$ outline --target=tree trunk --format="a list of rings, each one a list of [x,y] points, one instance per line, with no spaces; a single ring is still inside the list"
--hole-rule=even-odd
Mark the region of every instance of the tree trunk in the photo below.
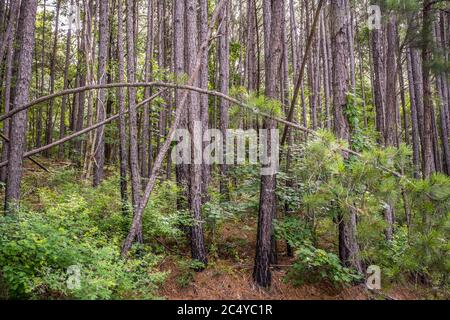
[[[58,0],[56,4],[56,15],[54,36],[53,43],[52,55],[50,61],[50,94],[54,93],[55,81],[55,73],[57,48],[58,42],[59,22],[60,8],[61,4],[61,0]],[[46,144],[51,144],[53,137],[52,138],[53,131],[53,117],[54,101],[55,100],[51,99],[49,105],[47,112],[46,135]]]
[[[334,120],[334,130],[337,137],[344,140],[350,141],[350,128],[344,112],[347,103],[348,81],[348,72],[347,68],[348,62],[348,58],[346,54],[348,46],[348,37],[346,33],[348,29],[348,12],[345,11],[348,7],[348,0],[336,0],[331,3],[331,40],[333,63],[333,98]],[[356,235],[356,214],[354,210],[349,210],[349,212],[341,214],[339,218],[339,253],[341,261],[343,265],[354,268],[362,273],[362,267],[359,254],[359,248]]]
[[[176,134],[176,130],[179,126],[185,110],[186,101],[189,93],[185,90],[183,93],[174,117],[174,121],[169,131],[167,139],[155,159],[152,174],[151,174],[144,192],[144,194],[134,216],[130,230],[122,246],[121,255],[126,256],[129,251],[139,229],[142,224],[142,217],[144,209],[147,205],[155,184],[158,173],[161,168],[164,158],[169,149],[172,142]],[[202,55],[206,54],[208,47],[208,42],[201,43],[201,45],[196,57],[194,66],[192,70],[193,71],[187,84],[191,86],[197,81],[199,74],[202,58],[201,60]],[[213,12],[206,39],[210,39],[213,26],[216,24],[219,12],[227,2],[227,0],[221,0],[216,7],[215,11]],[[174,12],[179,12],[179,10],[175,8]],[[179,15],[175,14],[175,18]]]
[[[192,259],[200,262],[206,265],[208,261],[204,242],[203,223],[201,212],[201,204],[202,202],[201,195],[202,175],[201,177],[202,167],[201,163],[202,155],[201,151],[202,141],[202,137],[198,135],[198,129],[201,129],[201,119],[199,99],[199,94],[195,92],[191,92],[189,96],[189,101],[190,105],[189,112],[189,131],[191,135],[191,163],[189,167],[190,171],[189,198],[189,205],[194,222],[190,229],[191,253]],[[198,49],[197,30],[197,7],[196,0],[187,0],[185,10],[186,20],[186,54],[186,64],[189,75],[193,76],[195,72],[196,54]],[[193,86],[198,86],[199,80],[194,80]]]
[[[447,76],[444,71],[436,75],[436,87],[439,99],[440,105],[440,121],[442,148],[444,161],[443,166],[444,172],[448,175],[450,175],[450,166],[449,133],[449,129],[447,125],[448,111],[449,106],[448,93],[447,87],[448,83]],[[440,18],[440,23],[436,22],[435,30],[436,40],[437,45],[439,49],[443,51],[445,47],[445,30],[444,21]]]
[[[70,19],[69,24],[69,28],[67,32],[66,47],[65,56],[64,77],[64,81],[63,90],[68,89],[69,81],[69,69],[71,49],[72,23]],[[66,129],[65,122],[66,106],[68,97],[63,95],[61,106],[61,113],[60,118],[61,116],[60,127],[60,139],[64,137]],[[60,159],[64,158],[64,149],[63,145],[60,145],[58,154]],[[75,0],[70,0],[70,8],[72,8]]]
[[[257,90],[257,68],[256,43],[256,39],[255,32],[259,32],[256,25],[255,6],[255,0],[247,0],[247,21],[248,25],[247,40],[247,87],[248,91],[252,92]]]
[[[151,143],[150,138],[150,104],[145,104],[143,111],[143,121],[141,139],[141,154],[140,158],[141,164],[141,173],[142,177],[148,177],[151,169],[149,165],[151,161],[151,155],[148,150]],[[148,0],[147,11],[147,33],[145,61],[144,67],[145,73],[145,81],[150,82],[152,79],[153,65],[152,67],[153,49],[153,0]],[[151,96],[151,88],[145,88],[144,94],[144,98],[147,99]]]
[[[330,100],[331,100],[329,75],[330,75],[328,60],[329,55],[327,43],[327,37],[328,31],[325,24],[325,15],[322,11],[321,24],[320,26],[321,34],[322,66],[323,68],[323,78],[325,111],[325,125],[326,129],[331,130],[330,111]]]
[[[403,70],[402,53],[399,49],[397,49],[398,73],[399,84],[400,90],[400,94],[403,116],[404,138],[406,145],[410,145],[410,126],[409,122],[408,111],[406,107],[405,82]],[[398,32],[397,34],[397,47],[399,47]],[[400,141],[401,143],[401,138]]]
[[[273,221],[276,210],[276,198],[275,194],[276,184],[276,172],[269,174],[262,174],[260,191],[259,210],[255,264],[253,272],[253,279],[260,287],[269,287],[271,284],[271,279],[270,262],[272,250]],[[280,64],[282,56],[281,30],[284,13],[284,0],[264,0],[265,13],[264,11],[265,38],[271,41],[265,45],[266,73],[266,96],[271,99],[277,99],[280,97],[279,90],[277,83],[280,79]],[[271,119],[264,119],[264,129],[268,130],[276,128],[276,123]],[[272,137],[268,134],[266,138],[267,146],[268,154],[275,152],[271,143]],[[265,20],[270,17],[270,23]],[[270,12],[268,17],[267,12]]]
[[[84,1],[85,19],[84,35],[85,39],[84,51],[85,49],[84,55],[86,62],[86,82],[90,84],[94,83],[94,64],[96,52],[95,45],[92,34],[95,35],[97,32],[97,2],[90,2]],[[83,179],[88,179],[92,171],[92,165],[95,149],[94,139],[95,137],[92,131],[88,136],[87,140],[84,145]],[[94,119],[93,111],[94,99],[94,92],[90,91],[87,94],[87,110],[86,114],[87,118],[87,126],[92,126]]]
[[[230,37],[229,33],[230,23],[230,15],[231,13],[227,5],[220,14],[219,19],[219,29],[218,31],[221,36],[218,40],[218,50],[219,72],[219,91],[228,96],[230,77],[229,79],[230,71]],[[220,99],[219,102],[220,124],[220,130],[222,131],[223,141],[223,162],[220,167],[220,192],[227,200],[229,197],[228,167],[226,163],[227,157],[226,143],[227,139],[227,129],[229,129],[229,102],[224,99]]]
[[[79,131],[83,128],[85,109],[85,99],[86,95],[85,92],[82,92],[77,95],[78,105],[77,112],[75,116],[75,131]],[[80,65],[85,64],[82,62],[87,62],[86,51],[86,38],[84,35],[86,29],[86,25],[84,22],[81,32],[81,40],[79,40],[79,43],[77,55],[77,59]],[[86,85],[87,79],[88,69],[89,67],[87,63],[84,67],[80,67],[80,72],[78,75],[79,83],[76,85],[82,86]],[[75,147],[75,153],[77,156],[77,162],[79,167],[81,167],[83,158],[82,153],[83,144],[81,140],[79,140],[74,143]]]
[[[119,147],[120,165],[120,191],[122,203],[122,211],[125,215],[129,212],[128,208],[127,177],[127,168],[128,156],[126,124],[125,111],[125,99],[124,88],[117,88],[117,98],[119,106],[120,117],[119,118],[119,135],[120,143]],[[117,41],[118,51],[118,78],[119,82],[124,82],[124,71],[125,55],[123,45],[123,9],[122,0],[118,0],[118,37]]]
[[[380,136],[380,141],[381,143],[385,130],[385,121],[384,117],[385,113],[385,94],[384,90],[385,86],[385,79],[386,79],[384,66],[382,44],[382,30],[372,30],[372,57],[374,68],[373,70],[374,74],[374,101],[376,109],[376,128]]]
[[[158,0],[158,6],[157,10],[158,14],[158,21],[159,25],[158,32],[158,63],[160,68],[165,68],[165,57],[166,53],[165,36],[166,31],[165,18],[165,13],[166,7],[165,0]],[[161,139],[165,139],[164,138],[166,134],[167,114],[167,110],[168,100],[163,94],[164,98],[164,107],[160,109],[158,122],[159,126],[159,133],[157,139],[157,150],[161,149],[160,148]]]
[[[386,77],[386,86],[385,125],[384,140],[386,146],[390,147],[398,146],[397,111],[398,113],[397,96],[397,60],[396,55],[397,49],[396,38],[397,40],[396,29],[396,18],[393,14],[389,19],[387,26],[387,31],[386,35],[387,39],[387,48],[386,73],[391,76]],[[387,226],[385,233],[387,241],[391,241],[393,237],[393,227],[394,219],[393,204],[387,201],[384,211],[384,216]]]
[[[420,176],[420,143],[419,128],[417,110],[417,103],[414,84],[414,79],[412,65],[412,49],[408,47],[407,52],[407,62],[409,86],[410,104],[411,115],[412,137],[413,159],[413,166],[414,176],[417,180]]]
[[[16,31],[17,23],[19,19],[19,13],[20,6],[19,1],[13,1],[11,4],[9,22],[11,26],[11,33],[9,37],[7,37],[6,44],[8,49],[6,58],[5,67],[5,77],[4,100],[4,112],[6,113],[10,111],[12,89],[13,83],[13,77],[14,53],[14,40],[16,35]],[[8,159],[8,154],[9,144],[3,141],[3,145],[1,158],[3,162]],[[3,131],[6,136],[9,136],[10,126],[10,119],[6,119],[4,123]],[[6,182],[7,178],[7,168],[5,167],[0,170],[0,181]]]
[[[108,58],[109,25],[108,23],[109,15],[109,0],[99,0],[99,40],[98,63],[98,68],[97,81],[99,84],[103,84],[107,83],[107,76],[106,69]],[[93,176],[93,186],[96,187],[101,183],[104,178],[105,148],[104,128],[100,127],[96,132],[95,151],[94,158],[95,156]],[[100,89],[98,93],[97,106],[97,122],[100,122],[106,119],[106,89]]]
[[[397,121],[396,116],[398,111],[397,98],[397,63],[396,54],[397,50],[396,39],[396,16],[391,16],[388,20],[386,37],[387,39],[386,72],[389,76],[386,79],[386,88],[385,123],[384,140],[386,146],[398,146],[397,127]]]
[[[141,188],[139,164],[138,159],[138,146],[137,133],[138,129],[137,122],[137,115],[135,107],[136,105],[136,88],[128,88],[128,100],[130,112],[129,113],[129,136],[130,146],[129,155],[131,176],[132,198],[133,211],[135,215],[138,204],[139,206]],[[134,28],[133,21],[133,5],[135,0],[127,0],[126,13],[127,58],[127,79],[129,83],[135,83],[135,48],[133,32]],[[136,234],[138,242],[142,243],[142,224],[139,226]]]
[[[37,0],[23,0],[21,6],[19,23],[18,28],[19,42],[17,58],[18,64],[17,80],[14,91],[15,90],[13,106],[15,107],[25,105],[28,101],[29,87],[31,76],[34,46],[34,36],[37,5]],[[22,176],[23,164],[23,156],[26,146],[26,137],[27,111],[21,111],[13,116],[11,120],[9,151],[8,158],[9,163],[8,168],[8,175],[5,196],[5,211],[8,213],[14,213],[18,207],[18,202],[20,198],[20,185]]]
[[[174,29],[174,40],[173,44],[174,52],[174,71],[177,78],[181,78],[185,73],[185,63],[184,59],[185,45],[185,6],[183,1],[174,1],[174,15],[173,19]],[[185,204],[186,200],[186,189],[188,186],[188,179],[189,175],[187,165],[176,163],[176,180],[181,190],[179,197],[177,199],[177,207],[181,210],[187,207]],[[179,129],[187,129],[187,112],[185,109],[181,116]],[[175,90],[175,103],[178,109],[182,100],[183,94],[182,90]]]
[[[368,121],[366,99],[365,77],[364,72],[364,57],[362,53],[361,42],[361,40],[357,40],[357,47],[359,59],[359,65],[360,83],[363,107],[364,128],[367,129],[368,127]],[[358,25],[357,28],[358,30]]]
[[[423,94],[423,127],[422,152],[422,168],[424,177],[428,177],[436,171],[435,158],[433,147],[433,119],[434,111],[430,81],[431,54],[432,38],[432,11],[431,13],[432,0],[424,0],[423,7],[422,50],[422,72]]]
[[[44,89],[45,85],[44,81],[45,69],[44,71],[45,65],[45,49],[46,47],[45,42],[46,38],[45,36],[46,14],[46,0],[43,0],[43,11],[42,18],[43,24],[42,22],[41,46],[40,81],[40,94],[44,96]],[[39,108],[37,113],[36,134],[36,147],[40,147],[42,142],[41,143],[42,135],[43,123],[42,108]]]
[[[203,43],[209,39],[206,39],[208,28],[208,0],[200,0],[200,4],[199,19],[200,22],[199,27],[200,27],[199,34],[199,43]],[[204,95],[200,95],[200,108],[202,128],[202,132],[204,132],[208,129],[209,117],[209,100],[208,95],[202,94]],[[207,164],[202,164],[202,202],[204,203],[209,200],[208,189],[209,184],[211,177],[210,178],[211,172],[210,174],[211,167]],[[208,65],[208,53],[203,56],[202,66],[200,72],[199,86],[204,89],[208,89],[208,74],[209,70]],[[205,147],[209,142],[204,142],[202,147]]]

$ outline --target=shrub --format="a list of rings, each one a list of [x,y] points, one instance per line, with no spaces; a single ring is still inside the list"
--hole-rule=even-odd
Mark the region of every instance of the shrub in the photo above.
[[[120,233],[105,233],[96,222],[94,213],[95,208],[77,193],[66,194],[64,199],[47,190],[44,201],[51,199],[51,205],[41,212],[26,210],[12,216],[0,217],[0,266],[2,281],[10,298],[62,298],[89,299],[153,298],[156,286],[164,279],[164,274],[155,271],[155,265],[160,258],[140,248],[139,257],[125,261],[120,256],[120,245],[123,238]],[[80,286],[69,287],[66,282],[71,278],[70,269],[80,270],[79,279]]]
[[[175,182],[169,181],[165,181],[156,188],[148,204],[143,217],[143,233],[146,241],[150,241],[155,238],[163,237],[167,240],[171,240],[175,242],[185,242],[185,236],[182,228],[189,226],[192,224],[191,218],[188,212],[177,210],[177,198],[178,188]]]
[[[292,217],[287,217],[282,220],[275,220],[275,233],[278,239],[284,239],[289,245],[293,247],[297,247],[304,243],[312,240],[313,236],[311,231],[304,220],[294,216],[290,216]]]
[[[448,287],[449,277],[448,255],[449,251],[448,240],[450,197],[450,177],[440,174],[435,174],[426,179],[416,179],[412,178],[411,149],[405,145],[401,145],[397,148],[382,148],[369,144],[359,145],[358,149],[362,149],[360,157],[351,156],[345,158],[339,146],[347,143],[337,140],[330,132],[323,131],[307,142],[301,155],[295,159],[291,165],[290,179],[294,182],[292,188],[300,194],[298,202],[292,195],[290,188],[278,187],[280,198],[302,216],[311,230],[313,240],[317,239],[316,228],[322,221],[335,221],[339,214],[344,214],[351,209],[357,212],[358,228],[357,232],[361,258],[364,265],[377,265],[381,267],[387,279],[395,281],[411,278],[433,286]],[[307,258],[330,271],[319,271],[316,275],[333,278],[330,273],[343,271],[333,267],[333,259],[327,254],[327,259],[321,261],[322,254],[316,250],[301,246],[299,261]],[[395,212],[394,239],[388,243],[384,232],[387,226],[384,216],[384,211],[387,205],[391,205]],[[285,222],[284,232],[279,232],[280,237],[291,243],[297,237],[296,242],[303,238],[304,228],[295,228],[294,224]],[[296,264],[297,273],[312,272],[307,265]],[[333,248],[337,245],[334,237],[326,244],[322,236],[322,246],[327,247],[331,244]],[[402,178],[392,173],[402,172]],[[287,182],[289,177],[283,177]]]
[[[342,286],[349,285],[361,279],[360,275],[354,271],[341,265],[338,257],[334,254],[321,249],[316,248],[308,244],[303,244],[300,248],[296,250],[296,261],[288,272],[287,279],[291,280],[294,285],[301,285],[307,283],[315,283],[323,281],[328,281],[337,287]]]
[[[185,288],[189,286],[194,280],[195,275],[197,270],[201,270],[205,268],[205,266],[202,262],[194,260],[191,260],[181,259],[178,261],[179,273],[176,278],[176,281],[180,287]]]

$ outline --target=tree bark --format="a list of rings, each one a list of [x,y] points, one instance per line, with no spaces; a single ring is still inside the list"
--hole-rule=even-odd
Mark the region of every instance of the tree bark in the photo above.
[[[402,58],[402,53],[399,48],[397,51],[398,69],[398,75],[400,91],[400,95],[403,115],[404,139],[406,145],[410,145],[410,126],[408,114],[408,111],[406,107],[405,83],[404,72]],[[397,39],[397,47],[399,47],[399,40]],[[397,34],[397,38],[398,38],[398,32]],[[401,138],[400,141],[401,143]]]
[[[397,37],[396,30],[396,19],[395,15],[391,15],[387,24],[387,30],[386,34],[387,40],[387,47],[386,72],[388,76],[386,79],[386,85],[385,126],[384,139],[386,147],[395,147],[399,145],[398,140],[397,115],[398,111],[397,98],[397,72],[398,72],[396,55],[397,49],[397,45],[396,41]],[[385,231],[386,240],[391,241],[393,237],[393,231],[394,217],[393,204],[387,201],[384,211],[384,216],[387,227]]]
[[[97,7],[98,3],[84,0],[85,23],[84,34],[85,41],[84,48],[84,55],[86,63],[86,82],[91,85],[94,81],[94,64],[96,53],[93,37],[97,32]],[[94,133],[91,132],[88,136],[84,144],[84,154],[83,173],[82,178],[87,180],[92,172],[92,164],[95,152]],[[86,112],[87,122],[87,126],[92,126],[94,119],[93,111],[94,99],[94,92],[87,92],[87,108]]]
[[[13,83],[14,45],[14,41],[16,34],[17,23],[19,19],[20,7],[20,1],[12,1],[10,11],[10,16],[8,26],[11,25],[10,36],[5,37],[7,42],[6,44],[8,48],[7,53],[5,65],[5,77],[4,100],[4,112],[6,113],[10,111],[12,89]],[[3,144],[1,160],[4,161],[8,159],[8,151],[9,147],[5,140]],[[6,136],[9,136],[10,126],[10,120],[6,119],[4,124],[3,131]],[[7,168],[2,168],[0,172],[0,181],[6,182],[7,178]]]
[[[41,42],[41,50],[40,55],[41,53],[40,70],[40,94],[44,96],[45,78],[44,80],[45,70],[45,49],[46,47],[45,42],[46,38],[45,36],[46,14],[46,0],[44,0],[43,3],[42,25],[41,36],[42,37]],[[36,147],[39,147],[41,144],[43,126],[43,122],[42,109],[40,108],[37,113],[36,134]]]
[[[119,138],[120,142],[119,146],[120,168],[120,190],[122,205],[122,211],[124,214],[128,214],[128,197],[127,174],[128,153],[125,111],[125,99],[124,88],[117,88],[117,93],[119,108]],[[119,82],[124,82],[125,77],[124,73],[125,55],[123,45],[123,9],[122,0],[118,0],[118,32],[117,36],[118,56],[118,78]]]
[[[31,78],[32,65],[34,46],[34,36],[37,5],[37,0],[23,0],[21,4],[19,24],[18,26],[19,44],[19,50],[17,55],[18,67],[17,80],[15,90],[13,106],[20,106],[28,103],[29,86]],[[20,185],[22,176],[23,164],[23,156],[26,146],[26,137],[27,111],[18,112],[11,120],[10,137],[8,160],[9,162],[5,198],[5,211],[8,213],[14,213],[18,207],[18,202],[20,198]]]
[[[450,175],[450,160],[449,133],[449,129],[447,125],[448,113],[449,105],[447,85],[448,85],[448,80],[447,76],[444,71],[436,75],[436,90],[439,98],[440,106],[439,111],[440,109],[440,129],[442,145],[443,157],[443,171],[448,175]],[[440,23],[436,22],[435,28],[436,42],[439,49],[444,53],[445,47],[445,32],[443,32],[445,29],[444,22],[441,18],[439,22]]]
[[[63,90],[67,90],[69,83],[69,69],[71,49],[72,31],[72,24],[69,20],[69,28],[67,34],[65,56],[64,77],[64,81]],[[62,98],[61,108],[60,135],[59,133],[60,139],[64,137],[66,129],[65,122],[66,107],[67,101],[67,95]],[[60,159],[64,157],[64,150],[63,145],[61,145],[58,153]],[[72,8],[75,0],[70,0],[70,8]]]
[[[256,43],[256,39],[255,32],[259,32],[256,25],[255,6],[255,0],[247,0],[247,21],[248,25],[247,38],[247,87],[248,91],[252,92],[257,90],[257,74],[258,66],[257,68]]]
[[[199,43],[203,43],[209,39],[206,38],[208,30],[208,0],[200,0],[199,2],[200,6],[199,17],[200,24],[199,25],[200,28],[199,33]],[[200,95],[200,108],[202,128],[202,132],[204,132],[208,129],[209,117],[209,100],[208,95],[202,94],[204,95]],[[203,163],[202,168],[202,202],[204,203],[209,200],[208,189],[211,177],[211,166]],[[204,89],[208,89],[209,76],[208,74],[209,70],[208,65],[208,55],[207,53],[203,55],[202,67],[200,72],[199,87]],[[209,142],[204,142],[202,147],[206,147]]]
[[[142,225],[142,218],[143,212],[148,202],[156,181],[157,175],[162,165],[165,156],[170,147],[170,145],[175,136],[175,131],[178,127],[183,116],[186,102],[188,96],[188,92],[184,91],[179,102],[178,107],[175,114],[174,121],[164,144],[156,157],[152,173],[145,189],[144,195],[141,200],[134,216],[130,230],[128,235],[123,243],[121,253],[123,257],[126,256],[131,247],[133,241]],[[206,54],[208,47],[208,42],[201,43],[201,45],[195,61],[195,67],[191,70],[193,71],[188,82],[188,86],[194,84],[199,74],[201,63],[201,59],[202,55]],[[212,16],[206,39],[209,39],[211,35],[213,27],[217,21],[218,15],[225,4],[227,4],[227,0],[221,0],[218,4]]]
[[[326,0],[319,0],[316,10],[314,20],[306,44],[305,50],[303,56],[302,63],[298,77],[295,85],[294,92],[289,111],[287,121],[290,122],[292,121],[294,114],[295,106],[301,88],[302,108],[302,120],[305,127],[306,127],[306,108],[304,103],[304,99],[303,80],[306,64],[309,58],[310,51],[312,46],[316,27],[319,20],[320,13],[323,6]],[[289,128],[285,127],[281,141],[281,145],[285,144]],[[265,50],[267,49],[265,46]]]
[[[325,16],[323,12],[322,13],[320,31],[321,29],[321,44],[322,56],[323,78],[325,111],[325,127],[329,130],[331,129],[330,112],[330,102],[331,98],[329,77],[330,73],[328,61],[329,54],[328,50],[327,41],[327,32],[325,22]]]
[[[86,54],[86,38],[84,35],[86,29],[86,25],[87,24],[83,23],[81,34],[81,39],[79,40],[79,44],[77,54],[77,59],[79,63],[80,67],[80,72],[78,75],[78,81],[77,85],[81,87],[86,85],[87,81],[88,65],[81,67],[87,59]],[[85,109],[85,99],[86,95],[84,91],[76,95],[77,101],[77,112],[74,117],[75,117],[75,131],[79,131],[83,128]],[[80,168],[82,164],[82,149],[83,145],[82,141],[76,141],[74,144],[75,149],[75,153],[77,157],[77,163]]]
[[[136,89],[130,87],[128,90],[128,100],[130,112],[129,113],[129,137],[130,145],[129,154],[131,177],[132,198],[133,214],[136,216],[141,197],[140,198],[141,189],[140,174],[138,156],[138,146],[137,133],[138,129],[137,120],[137,115],[135,107],[136,103]],[[135,48],[133,30],[134,30],[133,17],[133,10],[134,0],[127,0],[126,13],[126,23],[127,45],[127,78],[128,82],[133,83],[135,82]],[[135,236],[137,237],[138,242],[142,243],[142,225],[140,225]]]
[[[107,74],[106,70],[108,58],[109,25],[108,23],[109,15],[109,0],[99,0],[99,36],[98,69],[97,80],[99,84],[103,84],[107,83]],[[96,187],[101,183],[104,178],[105,150],[105,143],[104,128],[100,127],[96,132],[95,151],[94,158],[95,156],[93,171],[93,186]],[[97,106],[97,122],[103,121],[106,117],[106,92],[104,89],[100,89],[98,93]]]
[[[189,131],[191,135],[191,163],[189,167],[190,171],[189,196],[189,204],[193,220],[193,224],[190,228],[191,251],[192,259],[200,262],[206,265],[208,261],[204,242],[203,225],[203,221],[201,211],[201,192],[202,178],[201,174],[202,170],[201,161],[202,154],[200,149],[202,145],[202,137],[197,134],[199,124],[201,130],[201,116],[200,111],[199,96],[197,92],[191,92],[189,96],[189,101],[190,105],[189,112]],[[196,0],[187,0],[185,10],[186,20],[186,54],[187,52],[186,61],[187,70],[191,78],[195,73],[196,53],[198,49],[197,37],[198,33],[197,28],[197,7]],[[198,87],[199,80],[194,80],[193,85]],[[198,58],[202,59],[203,55]],[[204,268],[197,268],[201,270]]]
[[[376,111],[376,128],[380,136],[379,142],[381,142],[385,131],[385,117],[384,119],[385,111],[385,82],[386,78],[385,74],[383,53],[382,46],[382,30],[377,29],[372,31],[371,37],[372,41],[372,55],[374,78],[374,100]]]
[[[174,1],[174,15],[173,19],[174,29],[174,40],[173,44],[174,52],[174,72],[178,80],[181,79],[185,73],[185,62],[184,58],[185,46],[185,6],[184,1]],[[187,165],[183,164],[175,164],[176,174],[176,180],[181,189],[181,191],[177,199],[177,208],[181,210],[188,208],[185,204],[187,196],[188,179],[189,175]],[[187,129],[187,110],[183,110],[180,121],[179,129]],[[180,90],[176,90],[175,95],[175,103],[178,110],[183,97],[183,92]]]
[[[276,198],[275,194],[276,184],[276,173],[261,176],[261,180],[257,237],[255,264],[253,272],[253,279],[260,287],[269,287],[271,284],[271,274],[270,267],[272,248],[273,222],[276,210]],[[282,56],[281,29],[284,10],[284,0],[264,0],[264,7],[270,12],[269,16],[264,15],[265,25],[265,37],[271,40],[265,47],[266,71],[266,90],[265,95],[271,99],[279,99],[279,88],[276,83],[280,80],[280,64]],[[271,119],[264,119],[264,129],[270,130],[276,128],[276,123]],[[268,155],[273,152],[271,142],[271,136],[268,134],[266,138]],[[270,17],[270,24],[265,20]]]
[[[61,1],[62,0],[58,0],[56,4],[56,15],[54,37],[53,42],[52,55],[50,61],[50,94],[54,93],[55,81],[55,74],[57,47],[58,43],[59,21]],[[47,111],[46,134],[46,144],[50,144],[52,140],[53,130],[53,118],[54,100],[50,100],[49,106]]]
[[[165,59],[166,51],[165,38],[166,28],[165,15],[166,7],[165,0],[158,0],[157,4],[158,20],[159,25],[158,30],[158,63],[160,68],[165,68]],[[168,101],[167,97],[164,97],[164,107],[160,109],[159,114],[159,118],[158,123],[159,127],[157,139],[157,145],[156,147],[159,151],[161,140],[165,138],[166,133],[167,117],[167,109]]]
[[[348,121],[345,116],[344,111],[347,104],[347,100],[348,84],[349,80],[347,67],[348,63],[348,58],[346,54],[348,37],[347,33],[348,29],[348,13],[346,10],[348,7],[348,0],[336,0],[331,3],[331,39],[333,63],[333,97],[334,119],[334,130],[337,137],[344,140],[350,141],[350,129]],[[338,217],[339,221],[339,253],[340,259],[343,265],[354,268],[358,271],[362,273],[362,267],[360,259],[356,233],[356,214],[354,210],[349,210],[349,212],[343,213]]]
[[[417,110],[417,103],[414,84],[414,79],[412,65],[412,49],[408,47],[407,52],[407,57],[408,79],[409,85],[410,105],[411,115],[412,137],[413,159],[413,167],[414,176],[417,180],[420,176],[420,143],[419,128]]]
[[[229,91],[230,73],[230,38],[229,34],[230,22],[230,10],[227,5],[221,13],[219,19],[219,29],[218,31],[221,36],[218,40],[218,50],[219,72],[219,91],[227,95]],[[226,163],[227,155],[226,145],[227,137],[227,129],[229,129],[229,102],[224,99],[220,99],[219,102],[220,124],[220,130],[222,131],[223,141],[223,164],[220,165],[220,192],[227,200],[229,197],[228,167]]]
[[[433,119],[434,111],[430,81],[432,34],[432,0],[424,0],[423,5],[422,17],[423,21],[422,36],[422,73],[423,95],[423,128],[422,151],[422,168],[424,177],[428,177],[436,171],[435,157],[433,147]]]
[[[144,177],[148,177],[151,169],[151,155],[149,152],[151,142],[150,137],[150,105],[145,105],[143,111],[143,121],[141,139],[141,153],[140,157],[141,165],[141,175]],[[147,33],[145,61],[144,67],[145,73],[145,81],[150,82],[152,78],[153,66],[152,67],[153,51],[153,0],[148,0],[147,11]],[[144,92],[144,97],[146,98],[150,97],[151,93],[151,88],[146,88]]]

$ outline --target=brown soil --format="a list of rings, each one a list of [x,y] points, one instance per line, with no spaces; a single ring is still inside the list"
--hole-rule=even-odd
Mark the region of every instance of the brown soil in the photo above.
[[[196,274],[194,280],[187,288],[181,288],[176,279],[179,274],[174,264],[169,264],[165,266],[173,271],[159,294],[170,300],[177,300],[181,299],[194,300],[263,300],[267,299],[280,300],[338,300],[353,299],[362,300],[369,299],[363,288],[359,287],[350,288],[339,291],[330,286],[322,285],[294,287],[288,283],[284,282],[285,271],[279,270],[275,270],[272,274],[272,287],[268,290],[261,289],[255,286],[251,278],[251,268],[239,269],[227,264],[224,260],[209,268],[203,272]]]
[[[297,287],[286,281],[286,273],[289,265],[293,263],[292,259],[284,256],[280,257],[278,262],[281,266],[272,270],[272,287],[267,290],[256,287],[252,280],[252,267],[256,240],[254,229],[255,221],[249,219],[249,223],[244,225],[241,221],[224,226],[220,231],[221,236],[217,240],[219,248],[224,247],[229,250],[218,250],[217,258],[212,260],[205,271],[193,274],[193,280],[186,286],[180,286],[179,279],[183,274],[174,258],[166,258],[161,265],[162,270],[170,272],[168,278],[160,290],[159,295],[170,300],[269,300],[351,300],[388,299],[419,299],[418,295],[412,290],[398,287],[390,290],[388,294],[379,294],[375,295],[370,292],[362,285],[338,289],[327,283],[322,283]]]

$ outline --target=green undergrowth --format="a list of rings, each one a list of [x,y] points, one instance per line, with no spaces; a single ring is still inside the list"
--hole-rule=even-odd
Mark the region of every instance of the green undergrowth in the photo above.
[[[29,193],[25,192],[25,199],[20,211],[15,215],[0,217],[0,263],[2,294],[9,298],[51,299],[55,298],[80,299],[149,299],[158,298],[155,293],[158,286],[162,284],[167,274],[159,271],[157,266],[164,254],[164,247],[153,240],[159,238],[176,243],[185,241],[179,225],[190,223],[186,215],[176,213],[176,186],[170,182],[164,182],[157,189],[145,213],[143,232],[145,236],[144,242],[152,245],[135,245],[127,260],[120,258],[121,244],[127,233],[132,217],[124,214],[118,190],[119,179],[116,175],[109,178],[96,189],[78,179],[78,171],[65,169],[54,172]],[[24,190],[35,181],[37,177],[27,177]]]

